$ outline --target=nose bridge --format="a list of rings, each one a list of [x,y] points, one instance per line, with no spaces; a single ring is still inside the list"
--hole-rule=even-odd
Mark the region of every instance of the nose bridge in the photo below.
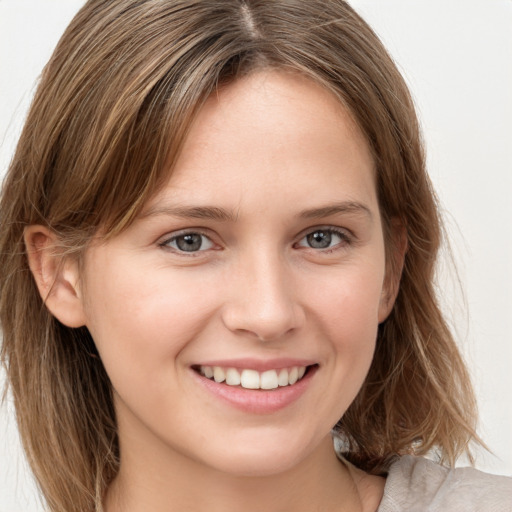
[[[259,246],[241,254],[234,274],[236,278],[232,280],[230,298],[225,308],[224,315],[224,322],[230,330],[250,334],[264,341],[276,339],[299,327],[302,321],[303,314],[295,291],[292,270],[283,255],[274,247],[265,247]]]

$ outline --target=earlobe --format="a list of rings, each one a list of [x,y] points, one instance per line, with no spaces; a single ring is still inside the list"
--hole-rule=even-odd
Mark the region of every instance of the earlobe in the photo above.
[[[51,313],[63,324],[73,328],[85,325],[85,317],[79,283],[78,263],[74,260],[63,256],[58,247],[58,236],[43,225],[32,225],[25,228],[24,239],[29,266],[43,301]]]
[[[404,224],[398,219],[392,219],[391,223],[390,246],[387,252],[386,271],[386,275],[380,301],[378,322],[381,323],[388,317],[392,310],[399,291],[401,278],[408,246],[407,230]]]

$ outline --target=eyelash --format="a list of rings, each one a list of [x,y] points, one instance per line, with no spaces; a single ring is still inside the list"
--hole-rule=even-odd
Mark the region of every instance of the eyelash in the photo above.
[[[331,253],[338,250],[350,245],[354,244],[354,239],[353,235],[346,230],[332,227],[324,227],[320,226],[308,231],[294,246],[303,247],[306,249],[312,249],[323,254],[327,253]],[[340,241],[334,245],[329,247],[323,248],[314,248],[309,246],[301,245],[300,246],[300,242],[317,233],[329,234],[330,236],[335,235],[339,237]]]
[[[352,234],[342,229],[331,227],[317,227],[310,230],[303,235],[298,242],[294,243],[294,248],[301,248],[308,249],[325,254],[333,252],[354,243],[354,238]],[[213,248],[215,244],[208,235],[200,230],[187,230],[173,235],[158,244],[161,248],[169,250],[177,254],[188,257],[197,257],[202,253]],[[321,248],[316,248],[309,246],[299,244],[304,240],[318,233],[338,236],[340,241],[331,247]],[[178,247],[172,247],[170,244],[181,238],[195,235],[199,235],[202,240],[198,250],[190,251],[183,250]],[[205,249],[202,248],[204,244],[203,239],[207,239],[210,246]]]
[[[161,248],[167,249],[177,254],[189,257],[196,257],[207,250],[212,248],[215,244],[214,243],[209,236],[199,230],[188,230],[172,235],[171,237],[167,238],[158,244]],[[210,246],[205,249],[194,251],[188,251],[182,250],[178,247],[174,247],[170,246],[170,244],[181,238],[194,235],[199,235],[202,239],[200,247],[201,248],[203,244],[204,239],[208,240]]]

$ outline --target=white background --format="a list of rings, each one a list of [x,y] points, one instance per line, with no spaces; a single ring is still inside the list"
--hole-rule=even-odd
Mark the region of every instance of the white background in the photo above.
[[[353,0],[352,4],[373,26],[397,61],[413,92],[424,128],[430,172],[443,205],[454,255],[464,291],[462,295],[450,270],[441,272],[439,281],[447,311],[469,363],[477,391],[481,414],[480,433],[495,455],[479,453],[477,467],[491,472],[512,475],[512,289],[512,72],[512,0]],[[82,4],[83,0],[0,0],[0,176],[5,172],[39,73],[68,22]],[[10,400],[0,410],[0,512],[42,512],[19,446]]]

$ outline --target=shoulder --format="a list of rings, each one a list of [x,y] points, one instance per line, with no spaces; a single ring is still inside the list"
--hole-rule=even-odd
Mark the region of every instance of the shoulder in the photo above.
[[[512,478],[487,474],[472,468],[460,468],[450,469],[423,458],[408,456],[404,456],[391,465],[384,490],[384,495],[377,512],[512,512]]]

